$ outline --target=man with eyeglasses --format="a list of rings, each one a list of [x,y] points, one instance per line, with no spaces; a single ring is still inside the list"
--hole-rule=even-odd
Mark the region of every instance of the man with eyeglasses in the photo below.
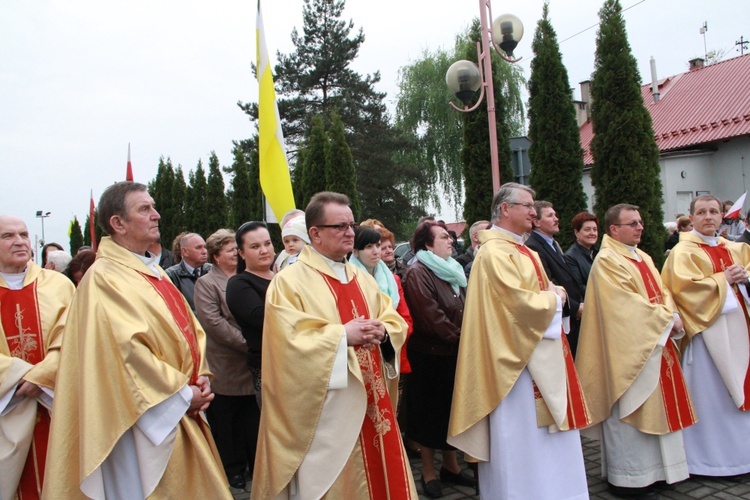
[[[681,430],[695,423],[696,418],[680,366],[677,347],[674,341],[684,335],[683,326],[672,299],[650,257],[638,248],[644,226],[638,206],[619,203],[605,213],[605,235],[589,276],[586,307],[583,313],[576,364],[593,422],[601,432],[602,474],[608,480],[610,492],[618,496],[649,498],[658,497],[651,485],[660,481],[672,483],[689,478],[684,444]]]
[[[252,487],[252,498],[340,498],[355,499],[378,498],[418,498],[395,416],[399,352],[405,341],[407,325],[369,274],[349,264],[345,258],[353,250],[355,225],[348,197],[339,193],[321,192],[313,196],[304,213],[311,244],[303,248],[296,263],[277,274],[267,290],[264,324],[262,356],[264,361],[262,387],[264,397]]]
[[[565,290],[549,281],[538,255],[524,245],[523,235],[531,230],[536,216],[533,199],[534,190],[516,183],[506,183],[499,189],[492,202],[492,228],[479,232],[480,247],[474,259],[461,330],[448,442],[478,460],[479,483],[483,498],[575,499],[588,498],[588,489],[579,433],[576,429],[586,426],[589,421],[573,360],[562,327],[562,311],[566,296]]]
[[[684,323],[689,342],[685,347],[683,358],[685,377],[700,419],[698,423],[684,432],[685,444],[690,473],[709,476],[734,476],[750,472],[750,447],[747,440],[750,435],[750,354],[748,316],[748,276],[747,269],[750,264],[750,246],[729,241],[715,235],[722,221],[721,201],[712,195],[704,195],[691,200],[690,217],[693,223],[693,231],[680,233],[680,241],[669,255],[662,272],[665,286],[671,291]]]

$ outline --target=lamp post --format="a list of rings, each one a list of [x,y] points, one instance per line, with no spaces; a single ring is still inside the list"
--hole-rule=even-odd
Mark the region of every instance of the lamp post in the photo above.
[[[521,59],[513,57],[513,52],[523,35],[523,25],[517,16],[510,14],[504,14],[495,19],[490,30],[488,21],[492,16],[490,0],[479,0],[481,31],[481,41],[476,43],[479,65],[467,60],[456,61],[446,72],[446,83],[451,91],[464,104],[461,109],[452,102],[448,103],[456,110],[462,112],[470,112],[477,109],[485,95],[487,104],[493,189],[493,193],[498,192],[500,185],[500,176],[497,143],[497,133],[494,91],[491,61],[491,46],[493,46],[502,59],[513,64]],[[482,89],[476,104],[470,105],[475,93]]]
[[[44,219],[49,217],[51,216],[51,212],[38,211],[36,213],[36,217],[41,219],[42,229],[42,238],[40,242],[39,243],[40,247],[43,247],[45,243],[44,223]]]

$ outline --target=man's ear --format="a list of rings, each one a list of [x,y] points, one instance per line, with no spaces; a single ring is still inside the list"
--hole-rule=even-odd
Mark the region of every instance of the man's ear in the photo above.
[[[119,215],[113,215],[109,221],[111,226],[117,234],[124,234],[126,230],[125,230],[123,218]]]

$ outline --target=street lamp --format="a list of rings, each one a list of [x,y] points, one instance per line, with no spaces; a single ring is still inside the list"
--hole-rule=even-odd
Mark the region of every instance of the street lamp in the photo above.
[[[509,63],[519,62],[520,58],[514,58],[513,52],[523,35],[523,25],[519,18],[511,14],[504,14],[495,19],[490,30],[488,21],[492,16],[490,0],[479,0],[481,31],[481,41],[476,43],[479,65],[466,60],[457,61],[446,72],[446,84],[454,95],[463,103],[464,107],[460,108],[452,102],[448,103],[456,110],[462,112],[470,112],[478,108],[486,94],[490,140],[491,163],[494,194],[499,190],[500,183],[494,91],[492,75],[490,43],[501,57]],[[481,92],[476,104],[470,106],[473,96],[481,88]]]
[[[39,243],[40,247],[43,247],[45,243],[44,223],[44,219],[51,216],[51,212],[37,211],[36,214],[36,218],[40,218],[41,219],[42,229],[42,238],[40,242]]]

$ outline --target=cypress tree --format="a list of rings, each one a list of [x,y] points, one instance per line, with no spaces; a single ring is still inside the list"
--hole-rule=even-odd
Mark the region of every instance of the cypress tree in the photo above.
[[[205,237],[209,235],[211,230],[208,224],[207,218],[209,211],[207,204],[207,182],[204,168],[200,159],[199,160],[195,170],[189,173],[189,183],[186,189],[184,208],[186,230],[200,234]]]
[[[582,185],[583,167],[582,151],[571,91],[568,84],[568,73],[563,63],[555,31],[548,17],[548,3],[543,6],[543,17],[539,20],[532,45],[534,57],[531,63],[531,76],[529,80],[529,136],[532,142],[529,152],[532,168],[530,176],[531,187],[535,190],[537,199],[551,201],[560,221],[560,232],[556,238],[564,250],[575,240],[569,224],[575,215],[586,209],[586,197]]]
[[[162,242],[169,245],[177,234],[182,230],[175,225],[177,209],[173,193],[173,189],[175,182],[175,174],[170,158],[165,159],[162,155],[159,161],[156,177],[149,185],[149,192],[155,202],[155,206],[161,217],[159,224]]]
[[[227,209],[227,202],[225,194],[225,187],[218,158],[214,150],[209,157],[209,169],[207,181],[206,196],[206,212],[204,217],[206,226],[207,234],[211,234],[217,230],[226,226],[228,218]]]
[[[187,188],[182,167],[178,165],[174,172],[174,182],[172,188],[172,202],[174,207],[173,216],[174,218],[173,225],[176,229],[176,231],[172,238],[183,231],[195,231],[188,227],[185,215],[185,196]]]
[[[89,246],[93,247],[91,240],[90,232],[89,228],[90,220],[90,214],[87,214],[85,222],[85,230],[83,230],[83,245]],[[105,235],[103,227],[98,223],[98,210],[95,210],[95,233],[97,248],[101,238]]]
[[[329,190],[327,179],[327,166],[326,168],[327,156],[326,152],[328,140],[326,133],[323,119],[321,115],[317,115],[313,118],[310,134],[304,156],[304,164],[302,168],[302,206],[306,207],[312,196],[318,192]]]
[[[463,148],[461,154],[464,178],[465,195],[463,217],[470,224],[478,220],[489,219],[493,194],[490,145],[487,108],[484,101],[477,109],[469,113],[462,113],[463,125]],[[510,128],[508,121],[510,115],[506,101],[506,96],[508,89],[507,77],[510,65],[492,52],[493,83],[494,87],[497,130],[497,146],[501,184],[513,180],[514,176],[511,165],[511,152],[509,144]],[[476,60],[476,42],[480,40],[481,30],[479,22],[475,20],[464,43],[462,55],[464,59]]]
[[[355,221],[360,219],[360,206],[357,188],[357,176],[350,148],[347,144],[343,122],[337,113],[333,113],[331,128],[328,133],[328,142],[326,150],[325,179],[327,190],[345,194],[349,197]]]
[[[607,209],[615,204],[626,203],[638,205],[645,224],[640,247],[652,257],[658,268],[663,261],[663,247],[666,235],[663,223],[661,172],[659,162],[659,151],[655,141],[651,118],[644,104],[641,93],[639,72],[628,41],[620,0],[606,0],[600,12],[600,27],[597,37],[595,68],[591,85],[592,97],[592,122],[595,135],[591,146],[595,162],[590,176],[596,193],[595,210],[601,221]]]
[[[70,252],[72,256],[75,256],[79,248],[84,245],[84,238],[82,233],[82,229],[76,215],[74,218],[71,222],[69,230]]]
[[[235,145],[233,167],[234,175],[231,182],[233,192],[231,212],[231,226],[236,229],[245,222],[253,220],[250,199],[250,180],[248,166],[241,147]]]

